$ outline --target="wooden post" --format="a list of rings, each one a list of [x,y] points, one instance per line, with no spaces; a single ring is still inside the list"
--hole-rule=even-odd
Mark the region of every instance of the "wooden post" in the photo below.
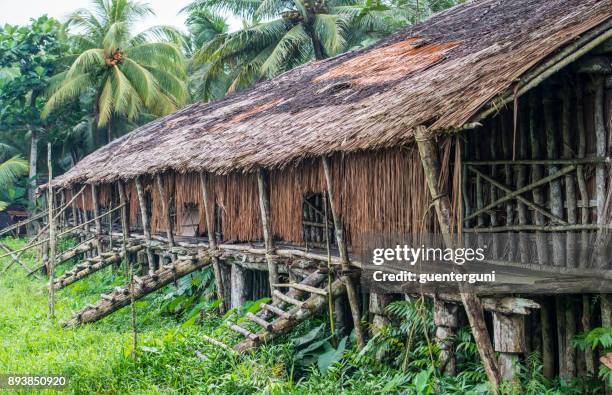
[[[529,112],[529,108],[526,101],[522,100],[521,114],[520,112],[521,122],[519,132],[519,159],[523,160],[528,159],[527,147],[530,125]],[[522,263],[527,263],[529,260],[529,249],[528,236],[523,232],[519,232],[519,247],[520,259]],[[527,184],[527,166],[523,165],[516,166],[516,186],[518,190]],[[518,219],[519,226],[524,226],[528,224],[528,211],[526,205],[519,200],[517,203]]]
[[[91,190],[93,211],[95,228],[96,239],[97,247],[97,255],[99,256],[102,252],[101,235],[102,231],[102,227],[101,223],[99,202],[98,198],[97,189],[95,185],[91,183]]]
[[[350,265],[347,246],[344,237],[343,225],[340,212],[335,197],[329,161],[327,157],[322,157],[322,163],[326,181],[328,198],[335,230],[336,240],[340,256],[342,269],[342,280],[345,286],[355,330],[357,344],[360,350],[365,346],[365,338],[361,324],[361,313],[359,305],[359,299],[357,291],[350,274]]]
[[[74,226],[78,225],[79,221],[78,220],[78,213],[75,198],[76,190],[73,186],[73,188],[71,188],[72,201],[71,206],[72,217],[73,225]]]
[[[552,378],[555,372],[554,361],[553,333],[553,329],[550,317],[551,315],[550,301],[546,300],[540,303],[541,307],[540,314],[540,321],[542,333],[542,351],[543,375],[548,378]]]
[[[541,154],[540,131],[537,124],[537,119],[539,115],[538,108],[538,103],[536,93],[532,92],[529,96],[529,131],[532,159],[541,159]],[[549,262],[548,253],[548,248],[542,232],[536,232],[536,241],[538,258],[539,264],[546,264]],[[541,165],[532,165],[531,171],[532,173],[532,183],[544,177]],[[540,188],[535,188],[532,193],[534,202],[538,205],[544,206],[544,197]],[[533,213],[536,225],[544,225],[544,216],[538,212]]]
[[[156,180],[159,192],[162,205],[162,209],[166,218],[167,226],[166,235],[167,233],[168,242],[171,248],[175,246],[175,242],[173,234],[172,220],[170,210],[170,205],[163,182],[162,178],[160,174],[156,175]]]
[[[209,204],[211,200],[211,195],[209,190],[207,177],[204,173],[200,173],[200,181],[204,205],[208,238],[209,240],[209,247],[214,253],[217,249],[217,243],[214,222],[214,216],[213,207]],[[217,296],[221,303],[219,310],[221,314],[224,314],[228,306],[225,300],[224,284],[222,275],[222,271],[218,257],[213,253],[211,258],[214,272]]]
[[[605,80],[603,76],[596,76],[594,80],[594,120],[596,144],[596,155],[600,158],[606,156],[606,136],[604,110],[605,102]],[[596,166],[596,172],[595,176],[597,209],[597,224],[605,224],[605,214],[604,212],[606,196],[606,163],[598,163]]]
[[[263,230],[264,243],[266,252],[266,258],[268,266],[268,274],[271,292],[274,290],[273,284],[278,284],[279,282],[278,269],[277,264],[273,256],[274,252],[274,245],[272,236],[270,214],[269,190],[267,180],[267,175],[263,169],[259,169],[257,176],[259,195],[259,201],[261,218]]]
[[[52,163],[52,149],[50,141],[47,146],[48,154],[47,158],[48,174],[48,190],[47,195],[49,230],[49,243],[48,264],[47,268],[49,281],[48,286],[48,315],[51,320],[55,317],[54,280],[54,276],[56,256],[56,222],[54,214],[54,198],[53,187],[51,184],[53,178]]]
[[[571,136],[571,96],[568,83],[563,84],[562,97],[562,118],[561,123],[562,135],[563,159],[572,159],[573,155],[573,146]],[[577,224],[577,205],[575,179],[573,174],[567,174],[565,177],[565,193],[567,209],[566,210],[568,224],[573,225]],[[576,242],[575,233],[571,232],[567,232],[566,243],[566,265],[569,267],[576,267]]]
[[[134,294],[134,275],[133,264],[129,256],[127,249],[128,240],[130,236],[129,229],[129,225],[127,199],[124,183],[121,181],[117,182],[121,207],[120,218],[122,230],[122,248],[125,271],[129,284],[131,316],[132,336],[132,357],[135,359],[137,347],[137,321]]]
[[[248,274],[247,270],[236,264],[231,264],[231,308],[235,308],[243,305],[247,301],[249,293],[249,285],[247,279]]]
[[[432,197],[442,235],[447,248],[453,248],[454,244],[451,238],[451,207],[449,198],[439,190],[438,185],[440,173],[440,167],[437,150],[432,137],[427,134],[427,129],[423,126],[417,126],[415,130],[415,137],[418,147],[422,164],[430,193]],[[501,378],[491,340],[485,323],[483,310],[481,302],[473,293],[469,292],[469,287],[462,285],[460,289],[461,298],[478,348],[481,360],[490,383],[497,389],[501,381]]]
[[[147,210],[142,182],[140,177],[136,177],[135,182],[137,193],[141,214],[142,219],[143,231],[145,237],[146,243],[146,252],[149,271],[149,275],[152,275],[155,271],[155,266],[154,259],[151,248],[151,240],[150,225],[149,216]]]
[[[557,132],[555,120],[555,116],[556,110],[554,106],[554,98],[552,97],[551,88],[544,88],[543,106],[546,136],[546,153],[547,159],[557,159],[559,152],[556,138]],[[560,179],[556,179],[550,182],[549,193],[549,206],[552,214],[559,218],[563,218],[564,211],[563,204],[563,199]],[[552,252],[554,265],[565,266],[565,244],[561,235],[553,234],[553,245]],[[558,172],[559,168],[555,165],[548,165],[548,176]]]
[[[386,316],[385,309],[392,300],[392,295],[374,292],[370,292],[369,308],[369,312],[373,315],[372,320],[371,329],[374,334],[378,333],[381,329],[390,323],[390,319]],[[377,360],[383,360],[390,352],[382,350],[376,353]]]
[[[459,325],[458,320],[458,305],[443,302],[439,300],[434,300],[434,322],[436,326],[436,342],[440,349],[438,360],[440,364],[440,370],[443,375],[448,375],[453,376],[457,373],[454,347],[454,343],[456,334],[456,329]]]
[[[499,352],[499,362],[501,377],[506,380],[518,382],[518,364],[520,354],[525,353],[524,330],[524,317],[520,315],[507,315],[495,312],[493,314],[493,327],[495,346],[495,351]]]

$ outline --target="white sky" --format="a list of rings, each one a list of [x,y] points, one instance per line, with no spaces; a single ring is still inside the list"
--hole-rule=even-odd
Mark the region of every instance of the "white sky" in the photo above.
[[[0,0],[0,25],[7,23],[15,25],[27,24],[30,19],[46,14],[62,21],[66,21],[66,16],[76,9],[83,8],[87,8],[90,4],[88,0]],[[179,11],[193,0],[139,0],[142,2],[150,4],[155,11],[156,15],[145,19],[141,24],[136,26],[135,33],[147,27],[155,25],[170,25],[185,31],[184,27],[185,15],[179,15]],[[240,22],[236,20],[230,20],[232,31],[240,27]]]

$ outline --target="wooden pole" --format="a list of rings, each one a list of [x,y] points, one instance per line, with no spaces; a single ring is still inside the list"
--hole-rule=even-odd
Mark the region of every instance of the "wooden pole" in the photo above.
[[[75,226],[79,223],[77,209],[75,199],[76,193],[75,188],[71,188],[71,193],[72,197],[71,206],[72,217],[73,225]]]
[[[166,218],[167,226],[167,230],[166,230],[168,241],[170,247],[175,247],[175,242],[173,234],[172,220],[170,210],[170,204],[162,178],[160,174],[156,175],[156,180],[159,192],[162,205],[162,209]]]
[[[209,248],[214,252],[218,250],[214,222],[214,207],[210,205],[211,199],[208,183],[208,178],[205,173],[200,173],[200,181],[204,205],[208,238],[209,242]],[[217,298],[221,301],[221,305],[219,307],[219,313],[224,314],[229,307],[225,298],[224,284],[221,265],[216,254],[212,254],[212,263],[215,279]]]
[[[416,126],[415,136],[427,182],[436,212],[442,235],[447,248],[453,248],[454,244],[451,237],[451,207],[449,198],[439,190],[438,185],[440,174],[440,167],[437,150],[432,137],[427,134],[427,129],[423,126]],[[479,299],[473,293],[469,292],[469,287],[462,285],[460,289],[460,294],[484,368],[490,382],[496,390],[502,382],[494,351],[485,322],[482,305]]]
[[[606,157],[606,136],[604,110],[605,102],[605,80],[603,76],[597,76],[594,80],[594,120],[596,144],[596,155],[599,157]],[[597,223],[601,225],[605,224],[605,214],[604,212],[606,196],[606,165],[600,162],[596,167],[595,181],[596,187],[597,215]]]
[[[531,149],[531,155],[533,159],[541,159],[541,154],[540,131],[538,127],[537,120],[539,115],[538,110],[538,103],[536,93],[532,92],[529,96],[529,133]],[[545,240],[541,232],[536,232],[536,244],[539,264],[546,264],[549,262],[548,253],[548,248]],[[538,165],[532,165],[531,170],[532,183],[536,182],[543,177],[542,167]],[[541,207],[544,203],[544,197],[540,188],[535,188],[532,193],[534,202]],[[541,212],[534,212],[534,221],[536,225],[545,225],[544,217]]]
[[[266,260],[268,264],[268,271],[270,287],[271,291],[273,291],[273,284],[279,284],[278,268],[273,256],[274,252],[274,245],[272,236],[270,214],[269,187],[267,181],[267,175],[264,169],[260,169],[257,174],[259,197],[260,212],[263,230],[264,243],[266,252]]]
[[[458,316],[458,306],[438,300],[434,300],[434,322],[436,326],[436,342],[440,349],[439,358],[440,370],[443,375],[455,376],[457,372],[456,369],[456,363],[454,345],[456,334],[456,330],[459,325]]]
[[[556,112],[554,98],[552,97],[551,88],[545,87],[544,90],[543,107],[545,123],[546,139],[546,151],[547,159],[557,159],[559,153],[557,140],[556,136],[558,135],[555,119]],[[560,178],[550,181],[549,194],[549,206],[552,214],[559,218],[563,218],[564,211],[563,204],[563,198]],[[553,247],[552,252],[554,265],[565,266],[565,244],[561,235],[553,234]],[[558,173],[559,169],[555,164],[548,167],[548,176]]]
[[[128,288],[130,293],[131,324],[132,330],[132,358],[136,357],[138,339],[137,330],[137,319],[134,295],[134,275],[133,264],[129,256],[127,249],[128,240],[130,236],[129,229],[129,224],[127,206],[127,197],[124,184],[122,181],[118,181],[117,183],[121,208],[120,219],[122,230],[122,247],[124,266],[129,284]]]
[[[573,146],[571,136],[571,94],[569,88],[569,81],[563,85],[562,96],[562,120],[561,120],[563,156],[564,159],[571,159],[573,155]],[[565,177],[565,191],[567,220],[568,224],[573,225],[577,223],[577,204],[575,178],[573,174],[567,174]],[[574,232],[568,232],[566,239],[566,265],[569,267],[576,267],[576,238]]]
[[[150,225],[149,216],[147,210],[143,187],[142,182],[140,177],[136,177],[135,182],[139,204],[142,219],[143,231],[145,237],[146,243],[146,251],[148,266],[149,275],[152,275],[155,271],[155,266],[154,259],[151,248],[151,240]]]
[[[95,185],[91,184],[92,205],[94,218],[95,230],[97,246],[97,254],[100,255],[103,251],[101,241],[101,237],[102,229],[100,211],[97,189]]]
[[[357,291],[350,274],[350,265],[347,246],[344,237],[343,225],[341,215],[335,196],[333,188],[333,182],[328,157],[322,157],[322,163],[327,186],[327,194],[335,230],[336,240],[341,260],[342,270],[342,280],[345,286],[355,330],[357,344],[360,350],[365,346],[365,337],[361,323],[361,311],[359,305],[359,299]]]
[[[519,141],[518,140],[519,148],[519,159],[522,160],[528,159],[527,147],[529,131],[529,109],[526,100],[522,100],[520,116]],[[519,247],[520,261],[526,264],[529,260],[529,249],[528,236],[523,232],[519,232]],[[516,168],[516,186],[519,190],[527,184],[527,166],[523,165],[518,165]],[[518,200],[517,204],[518,220],[519,226],[524,226],[528,224],[528,211],[526,205],[522,202]]]
[[[54,276],[56,256],[56,219],[54,215],[54,196],[52,182],[53,177],[52,164],[52,149],[50,141],[47,146],[48,156],[47,155],[48,177],[48,207],[49,229],[49,245],[48,268],[47,266],[49,280],[48,287],[48,314],[50,319],[55,318],[55,299]]]
[[[549,300],[541,301],[540,322],[542,333],[542,351],[543,375],[548,378],[553,378],[555,371],[554,362],[553,331],[551,320],[551,308]]]
[[[499,352],[499,362],[501,375],[503,379],[512,381],[518,383],[519,355],[525,352],[524,331],[524,317],[519,315],[507,315],[499,313],[493,313],[493,328],[495,344],[495,351]]]

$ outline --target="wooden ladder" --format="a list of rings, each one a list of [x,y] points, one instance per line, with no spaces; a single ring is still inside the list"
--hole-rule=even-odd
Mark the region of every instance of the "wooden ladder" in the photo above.
[[[314,272],[299,283],[281,284],[273,284],[273,296],[275,296],[275,302],[270,304],[263,303],[258,314],[248,313],[244,317],[257,325],[258,330],[254,332],[236,323],[227,323],[227,328],[246,339],[234,346],[233,350],[241,352],[267,342],[291,330],[327,305],[329,288],[326,279],[328,275]],[[332,297],[336,298],[346,291],[341,280],[334,280],[331,285]],[[219,341],[205,336],[204,340],[219,346]],[[289,288],[287,293],[280,292],[279,288]],[[230,348],[226,345],[225,350]]]

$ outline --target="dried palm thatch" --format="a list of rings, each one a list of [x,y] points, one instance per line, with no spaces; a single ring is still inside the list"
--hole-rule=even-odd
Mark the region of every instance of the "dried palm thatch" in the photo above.
[[[520,77],[560,48],[569,44],[583,33],[608,21],[612,15],[612,2],[597,0],[483,0],[459,6],[437,15],[425,22],[403,30],[383,40],[375,46],[322,61],[312,62],[248,90],[234,94],[219,102],[194,104],[142,127],[91,154],[54,182],[66,186],[77,182],[102,183],[170,170],[180,173],[199,171],[226,174],[235,171],[247,172],[259,167],[279,169],[297,161],[337,152],[346,153],[392,147],[411,142],[415,125],[426,125],[431,130],[452,130],[461,127],[494,97],[510,90]]]

